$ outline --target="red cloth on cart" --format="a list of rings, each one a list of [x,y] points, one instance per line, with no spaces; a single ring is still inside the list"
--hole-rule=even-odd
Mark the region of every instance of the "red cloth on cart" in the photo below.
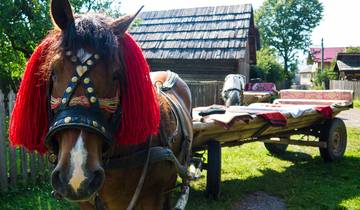
[[[331,107],[329,106],[318,106],[314,108],[316,109],[316,111],[320,112],[324,117],[328,119],[332,119],[333,117],[333,111]]]
[[[278,112],[270,112],[266,113],[262,113],[257,115],[260,116],[266,120],[268,120],[272,125],[279,126],[283,126],[287,125],[287,119],[282,113]]]

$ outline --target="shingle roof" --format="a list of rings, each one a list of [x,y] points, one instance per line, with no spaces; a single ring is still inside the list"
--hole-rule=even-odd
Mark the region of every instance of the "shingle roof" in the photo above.
[[[250,4],[241,5],[209,7],[186,9],[179,9],[164,11],[160,11],[142,12],[139,16],[142,20],[139,26],[134,27],[129,31],[134,37],[142,48],[146,58],[151,59],[237,59],[244,58],[249,34],[249,28],[253,27],[253,10]]]
[[[360,53],[339,53],[337,57],[337,59],[336,68],[340,71],[360,71]]]

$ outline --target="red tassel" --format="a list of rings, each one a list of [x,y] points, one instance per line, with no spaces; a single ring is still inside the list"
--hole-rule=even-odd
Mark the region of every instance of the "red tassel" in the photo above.
[[[48,118],[46,96],[46,82],[43,73],[39,70],[46,58],[46,52],[51,42],[51,39],[45,39],[35,50],[27,64],[17,95],[16,100],[9,125],[9,135],[11,146],[22,146],[31,151],[35,150],[41,153],[47,152],[44,144],[44,140],[48,127]]]
[[[121,126],[118,132],[115,136],[119,144],[138,144],[146,142],[146,137],[151,134],[157,134],[160,120],[160,109],[155,90],[152,84],[149,73],[149,66],[140,48],[132,37],[127,32],[119,42],[120,48],[124,55],[124,60],[126,68],[126,82],[127,86],[121,98],[122,106],[122,111]]]
[[[123,51],[126,68],[126,80],[127,88],[121,97],[122,105],[122,111],[121,126],[118,131],[114,136],[119,144],[137,144],[144,143],[148,135],[153,134],[157,134],[160,120],[160,111],[154,87],[152,85],[149,73],[149,68],[140,48],[129,34],[125,34],[119,45]],[[35,50],[27,64],[25,71],[16,99],[10,122],[9,129],[10,142],[12,146],[22,146],[31,151],[35,150],[41,153],[45,153],[46,149],[44,141],[48,128],[48,119],[46,91],[46,81],[40,68],[45,60],[47,51],[52,40],[48,38],[41,43]]]

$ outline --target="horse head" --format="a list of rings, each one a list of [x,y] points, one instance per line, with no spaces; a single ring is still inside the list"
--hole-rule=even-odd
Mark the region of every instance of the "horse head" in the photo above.
[[[105,180],[104,170],[101,163],[103,155],[113,144],[120,120],[121,110],[120,95],[125,87],[125,74],[123,58],[120,53],[119,43],[124,36],[127,29],[136,16],[126,16],[116,20],[97,14],[74,15],[68,0],[51,0],[51,16],[56,29],[48,37],[58,36],[51,44],[52,51],[48,56],[52,56],[48,60],[49,85],[50,91],[49,97],[51,102],[50,125],[45,141],[46,147],[57,155],[57,164],[51,175],[51,183],[56,192],[67,199],[77,201],[89,200],[99,189]]]

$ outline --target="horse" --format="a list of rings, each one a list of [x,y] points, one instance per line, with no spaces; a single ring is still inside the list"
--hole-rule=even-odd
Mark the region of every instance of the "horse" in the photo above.
[[[225,79],[224,84],[221,92],[222,98],[225,103],[225,106],[228,106],[243,105],[244,96],[243,93],[245,85],[245,76],[244,76],[240,74],[230,74],[225,77]]]
[[[17,97],[10,124],[10,141],[13,146],[22,146],[28,149],[48,154],[49,160],[56,166],[51,174],[52,193],[55,198],[68,200],[79,204],[82,209],[150,209],[170,209],[170,198],[169,193],[175,187],[178,174],[182,179],[181,196],[176,206],[177,210],[185,208],[189,189],[189,181],[191,177],[188,170],[191,156],[191,148],[193,135],[191,116],[191,95],[189,87],[178,75],[172,72],[151,72],[142,52],[127,30],[139,12],[115,19],[99,14],[74,14],[68,0],[51,0],[50,11],[54,27],[36,49],[27,64]]]

